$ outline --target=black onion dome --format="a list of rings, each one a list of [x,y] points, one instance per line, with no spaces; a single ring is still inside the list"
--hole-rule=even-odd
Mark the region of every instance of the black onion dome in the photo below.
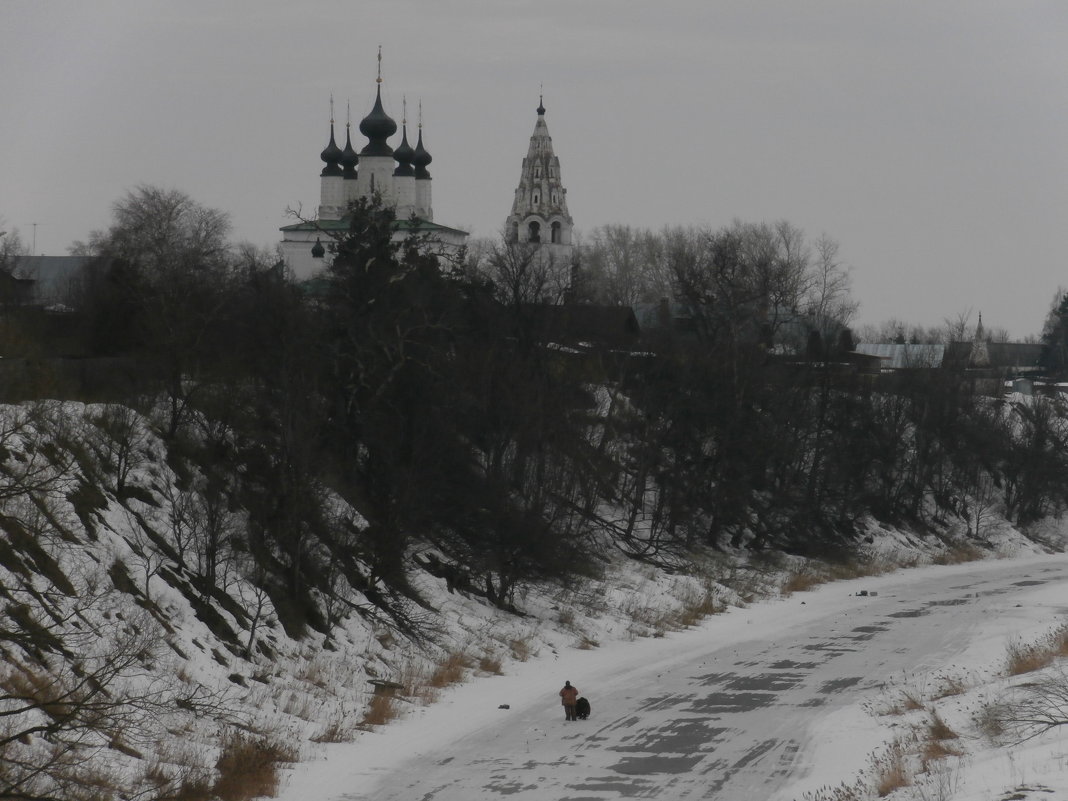
[[[351,141],[351,133],[347,126],[346,137],[346,144],[340,159],[340,163],[343,169],[343,174],[346,179],[355,179],[357,176],[356,169],[358,162],[358,155],[352,146]]]
[[[379,86],[376,93],[376,99],[373,109],[361,122],[359,126],[360,132],[369,139],[369,143],[361,150],[360,154],[366,156],[393,156],[393,150],[386,141],[391,136],[397,132],[397,123],[384,112],[381,100],[381,87]]]
[[[331,121],[330,136],[330,140],[328,146],[321,152],[321,159],[326,165],[322,171],[320,176],[339,176],[343,174],[339,165],[343,154],[340,148],[336,145],[333,128],[333,124]]]
[[[409,145],[406,134],[406,127],[404,125],[401,144],[395,149],[393,154],[398,164],[393,174],[396,176],[409,177],[415,174],[412,164],[415,157],[415,150]]]
[[[545,114],[546,110],[543,104],[542,97],[539,97],[539,105],[536,111],[539,116],[543,116]]]
[[[319,237],[317,237],[316,241],[311,250],[312,257],[319,260],[325,256],[325,249],[321,242]]]
[[[415,166],[415,175],[417,179],[430,179],[430,175],[426,168],[432,161],[432,156],[424,147],[422,139],[422,132],[420,131],[417,144],[413,154],[412,162]]]

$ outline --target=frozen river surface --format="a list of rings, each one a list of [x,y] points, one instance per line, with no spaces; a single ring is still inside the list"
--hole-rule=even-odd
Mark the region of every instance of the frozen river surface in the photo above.
[[[814,724],[839,708],[869,702],[889,683],[939,670],[993,629],[1009,638],[1017,626],[1034,625],[1029,596],[1057,584],[1068,587],[1068,561],[1063,555],[907,571],[890,576],[826,585],[816,591],[715,616],[698,628],[661,639],[618,644],[588,652],[563,652],[521,667],[520,675],[483,679],[467,684],[441,704],[355,744],[337,746],[326,763],[310,764],[294,777],[284,796],[355,801],[468,801],[477,799],[597,801],[604,799],[721,799],[736,801],[789,797],[791,785],[805,775],[849,776],[859,765],[812,764]],[[566,723],[555,694],[566,677],[594,704],[590,720]],[[1044,609],[1050,619],[1066,609]],[[857,759],[855,753],[843,752],[842,761]]]

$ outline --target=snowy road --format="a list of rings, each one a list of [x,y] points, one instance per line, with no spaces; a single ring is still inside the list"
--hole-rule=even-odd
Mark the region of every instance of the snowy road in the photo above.
[[[980,636],[1009,637],[1020,626],[1036,624],[1028,596],[1057,582],[1068,587],[1068,559],[1062,556],[912,570],[891,576],[845,582],[712,618],[699,628],[661,639],[616,644],[592,651],[560,652],[554,661],[522,665],[517,675],[478,680],[460,688],[444,702],[361,742],[338,747],[329,760],[294,777],[284,797],[388,801],[472,801],[479,799],[590,801],[605,799],[766,799],[787,793],[794,781],[812,771],[810,727],[836,709],[878,696],[879,687],[909,675],[920,676],[946,666]],[[594,703],[591,720],[566,723],[554,694],[567,677]],[[1062,609],[1048,604],[1043,613],[1050,621],[1068,611],[1068,592]],[[860,765],[836,765],[845,778]]]

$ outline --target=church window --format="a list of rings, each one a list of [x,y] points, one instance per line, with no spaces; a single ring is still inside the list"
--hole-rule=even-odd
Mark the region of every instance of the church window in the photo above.
[[[535,205],[539,204],[540,197],[538,193],[536,191],[533,195],[533,204]]]
[[[560,222],[553,222],[551,226],[551,242],[555,244],[561,244],[561,238],[562,228]]]
[[[534,172],[534,177],[536,178],[540,178],[541,176],[541,171],[540,167],[535,167]]]
[[[533,221],[528,224],[528,241],[534,243],[540,242],[540,223]]]

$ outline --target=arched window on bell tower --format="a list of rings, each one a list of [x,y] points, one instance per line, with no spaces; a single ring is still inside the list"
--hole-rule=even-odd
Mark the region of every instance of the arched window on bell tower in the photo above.
[[[551,243],[556,244],[561,244],[561,234],[562,228],[560,222],[556,221],[551,224]]]
[[[528,242],[537,243],[541,241],[540,230],[540,225],[537,221],[533,221],[528,224]]]

